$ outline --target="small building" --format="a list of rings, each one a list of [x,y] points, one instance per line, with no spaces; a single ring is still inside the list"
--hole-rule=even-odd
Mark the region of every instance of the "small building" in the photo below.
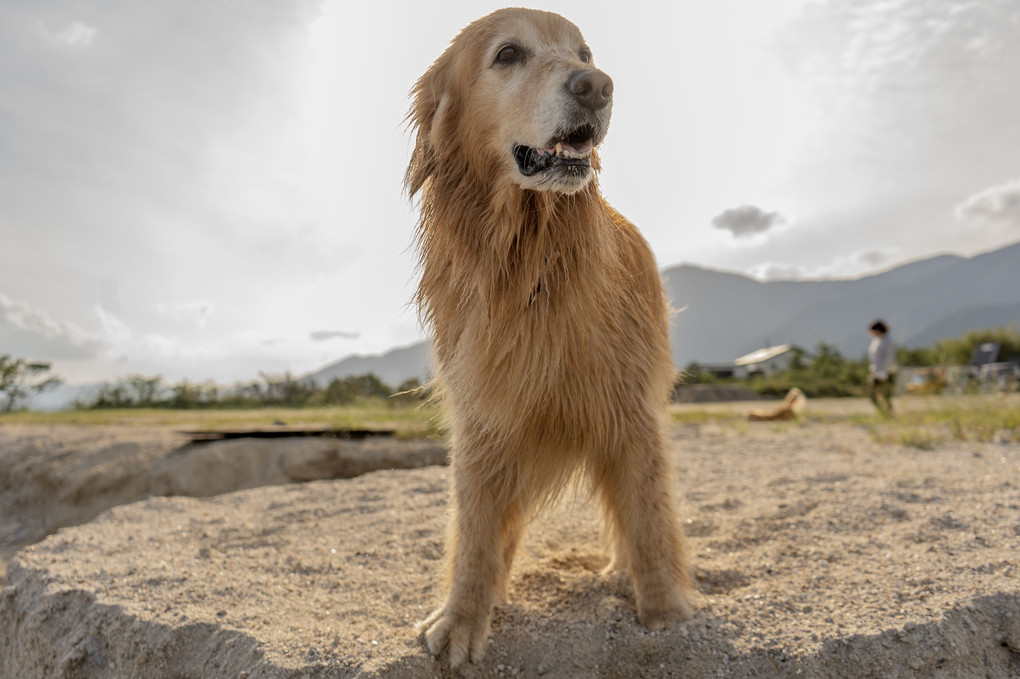
[[[736,369],[733,363],[709,363],[705,364],[698,364],[700,371],[711,374],[715,378],[720,379],[733,378],[736,374]]]
[[[974,349],[972,355],[971,365],[979,369],[986,364],[993,364],[997,362],[1001,348],[1000,343],[989,342],[978,345]]]
[[[759,349],[749,353],[734,360],[734,377],[745,378],[755,376],[767,376],[786,371],[790,369],[795,355],[792,344],[785,344],[776,346]]]

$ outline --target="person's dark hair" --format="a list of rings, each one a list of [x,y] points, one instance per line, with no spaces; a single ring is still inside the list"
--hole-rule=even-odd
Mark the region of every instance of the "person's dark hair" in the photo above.
[[[876,320],[870,325],[869,329],[878,332],[885,335],[888,331],[888,327],[884,321],[880,320]]]

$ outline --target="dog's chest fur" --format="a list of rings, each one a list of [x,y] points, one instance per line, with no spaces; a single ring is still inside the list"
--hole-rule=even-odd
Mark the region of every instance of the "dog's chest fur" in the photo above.
[[[476,250],[458,247],[426,260],[422,284],[427,315],[432,322],[440,382],[458,402],[456,411],[473,415],[498,430],[526,429],[556,433],[582,430],[600,438],[611,436],[620,402],[647,397],[634,391],[651,386],[665,390],[672,375],[668,349],[660,340],[666,313],[654,261],[634,227],[599,202],[590,211],[550,213],[545,224],[521,224],[513,235],[487,239],[491,246]]]

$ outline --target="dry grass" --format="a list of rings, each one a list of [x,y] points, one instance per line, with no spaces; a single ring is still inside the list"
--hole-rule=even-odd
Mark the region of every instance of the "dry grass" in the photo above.
[[[848,423],[867,428],[876,442],[902,445],[928,450],[946,441],[967,441],[984,442],[993,441],[1020,442],[1020,394],[945,397],[902,397],[895,400],[896,416],[890,419],[879,416],[869,400],[857,398],[809,400],[803,420],[807,422]],[[745,415],[762,402],[749,403],[719,403],[671,405],[669,418],[676,424],[693,425],[714,422],[733,427],[738,432],[746,431]],[[792,422],[786,426],[798,426]]]
[[[120,425],[132,427],[155,426],[169,426],[184,429],[223,429],[239,427],[268,427],[282,423],[286,425],[316,427],[326,426],[344,429],[395,429],[399,437],[436,436],[441,434],[441,418],[438,409],[430,405],[400,403],[378,399],[355,405],[312,408],[271,408],[238,410],[216,409],[175,410],[169,409],[122,409],[50,412],[19,412],[0,415],[0,423],[96,426],[101,425]]]
[[[396,402],[377,399],[356,405],[313,408],[276,408],[237,410],[192,410],[138,409],[54,412],[20,412],[0,415],[0,427],[5,423],[73,425],[166,426],[201,429],[271,426],[279,422],[297,426],[327,426],[352,429],[395,429],[400,436],[442,436],[441,415],[437,406]],[[849,423],[868,429],[875,440],[882,443],[904,445],[927,450],[946,441],[1020,441],[1020,395],[1005,396],[903,397],[896,400],[897,416],[892,419],[881,418],[866,399],[814,399],[809,402],[803,419],[807,422]],[[681,425],[721,424],[743,434],[750,427],[798,427],[798,423],[748,423],[745,418],[751,408],[760,407],[762,402],[730,402],[702,404],[674,404],[668,409],[671,423]]]

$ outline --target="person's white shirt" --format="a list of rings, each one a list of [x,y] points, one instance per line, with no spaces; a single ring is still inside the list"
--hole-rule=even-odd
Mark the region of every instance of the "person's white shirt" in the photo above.
[[[873,338],[869,347],[869,352],[870,376],[881,380],[885,380],[889,379],[889,375],[895,370],[895,347],[887,333]]]

